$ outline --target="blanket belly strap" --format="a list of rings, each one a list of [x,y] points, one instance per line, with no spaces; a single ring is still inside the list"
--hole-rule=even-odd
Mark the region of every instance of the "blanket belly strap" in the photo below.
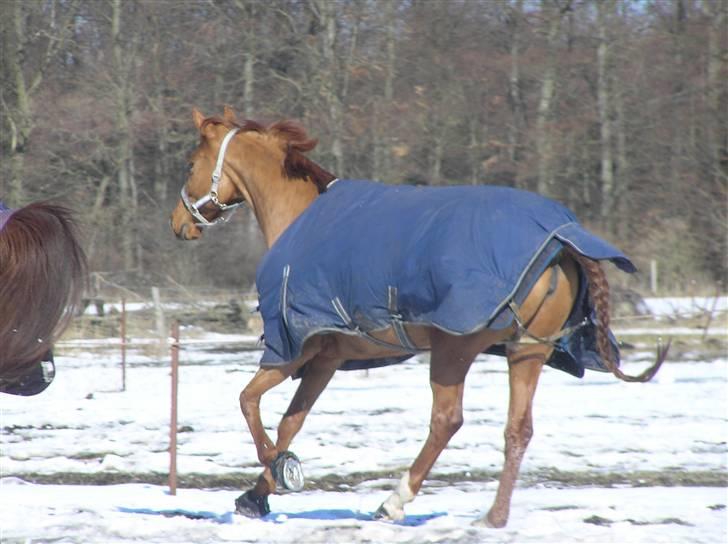
[[[388,307],[393,329],[401,345],[409,351],[415,352],[420,351],[410,338],[404,326],[402,315],[398,312],[397,297],[397,288],[392,286],[388,286]]]
[[[380,346],[410,353],[419,353],[429,351],[429,349],[421,349],[416,347],[409,337],[399,314],[392,316],[392,326],[401,344],[394,344],[378,338],[363,329],[357,324],[353,320],[349,315],[338,297],[336,297],[331,301],[335,310],[345,323],[348,328],[370,341]],[[392,293],[391,289],[394,289],[394,297],[396,302],[396,288],[390,287],[390,308],[391,310]]]

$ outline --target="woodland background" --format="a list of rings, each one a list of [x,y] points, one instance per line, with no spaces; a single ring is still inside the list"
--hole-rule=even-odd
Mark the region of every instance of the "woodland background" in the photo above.
[[[198,141],[189,113],[194,105],[210,116],[230,103],[241,116],[266,121],[295,117],[321,142],[312,157],[339,176],[419,184],[504,184],[537,191],[568,204],[585,224],[623,249],[646,271],[652,258],[659,263],[661,291],[725,290],[728,193],[728,2],[721,0],[147,0],[0,0],[0,197],[13,207],[46,198],[77,209],[93,271],[106,281],[134,289],[150,285],[187,285],[247,289],[253,282],[255,265],[265,249],[251,213],[243,211],[229,224],[207,232],[202,242],[184,244],[174,239],[167,220],[186,178],[187,157]],[[631,280],[633,288],[647,289],[646,274]]]

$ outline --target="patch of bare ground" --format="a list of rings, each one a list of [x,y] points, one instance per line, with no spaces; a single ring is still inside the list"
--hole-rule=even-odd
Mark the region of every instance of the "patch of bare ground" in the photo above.
[[[728,487],[728,472],[706,471],[637,471],[629,472],[563,471],[548,468],[521,474],[521,487],[532,487],[537,486],[562,488],[579,487]],[[146,483],[166,486],[168,475],[161,473],[99,472],[95,473],[78,473],[62,472],[49,474],[34,473],[4,474],[4,477],[16,477],[32,483],[70,485],[109,485],[127,483]],[[342,476],[333,474],[307,479],[306,486],[307,490],[340,491],[349,490],[363,483],[368,483],[368,487],[388,489],[401,474],[402,470],[374,471],[353,473]],[[240,472],[221,475],[197,474],[178,474],[178,486],[186,488],[215,489],[244,489],[252,486],[258,478],[258,472]],[[450,485],[468,482],[481,482],[496,481],[499,476],[499,471],[470,471],[443,474],[433,473],[428,480],[428,485]]]

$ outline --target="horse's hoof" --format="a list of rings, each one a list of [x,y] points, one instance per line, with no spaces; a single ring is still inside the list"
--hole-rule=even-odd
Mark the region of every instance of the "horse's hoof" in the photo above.
[[[472,525],[476,527],[489,528],[494,528],[490,523],[485,515],[484,517],[479,518],[472,522]]]
[[[295,454],[289,451],[285,451],[278,454],[270,466],[271,472],[278,487],[285,490],[297,492],[303,489],[305,481],[300,461]]]
[[[267,496],[258,496],[254,495],[251,489],[240,496],[235,500],[236,512],[237,513],[250,518],[258,518],[263,517],[270,512]]]
[[[501,520],[495,521],[491,519],[490,514],[487,514],[482,517],[476,520],[472,524],[473,526],[486,528],[497,529],[502,528],[506,526],[507,520]]]
[[[388,521],[399,521],[404,520],[405,514],[403,509],[393,510],[387,507],[386,503],[383,503],[376,511],[373,515],[373,520]]]

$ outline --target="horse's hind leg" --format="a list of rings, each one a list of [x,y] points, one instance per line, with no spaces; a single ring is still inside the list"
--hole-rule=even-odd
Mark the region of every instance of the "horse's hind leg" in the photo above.
[[[466,337],[455,337],[438,330],[431,332],[431,346],[430,380],[433,396],[430,430],[424,446],[408,472],[404,474],[397,488],[375,513],[375,517],[396,520],[404,518],[403,504],[412,501],[439,455],[463,423],[463,400],[464,380],[472,362],[479,353],[505,333],[496,333],[486,331]]]
[[[510,398],[508,417],[505,433],[505,460],[495,500],[488,514],[475,524],[498,528],[504,527],[508,518],[512,493],[524,454],[533,433],[532,410],[533,399],[542,367],[552,348],[544,346],[531,346],[525,350],[509,353],[509,376]]]
[[[548,344],[516,344],[509,347],[508,352],[510,399],[508,418],[505,433],[505,461],[494,503],[487,515],[476,523],[497,528],[505,526],[508,518],[512,493],[524,454],[533,433],[532,412],[533,400],[541,370],[554,348]],[[523,309],[529,332],[542,337],[557,333],[563,326],[573,305],[578,287],[578,276],[573,261],[566,259],[554,270],[558,275],[558,281],[554,292],[544,296],[535,289],[524,304]],[[530,312],[527,307],[534,308]]]

